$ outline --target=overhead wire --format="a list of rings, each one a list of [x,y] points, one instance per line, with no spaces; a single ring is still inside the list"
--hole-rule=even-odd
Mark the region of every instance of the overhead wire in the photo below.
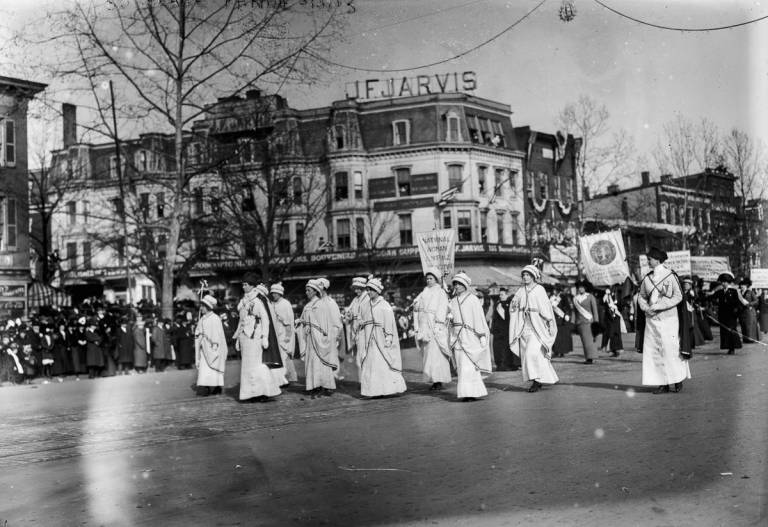
[[[443,9],[426,13],[421,15],[400,20],[379,26],[364,29],[356,34],[359,35],[365,35],[365,34],[410,22],[421,19],[441,14],[453,10],[462,8],[479,3],[489,1],[487,0],[472,0],[472,1]]]
[[[768,15],[738,23],[728,25],[720,26],[696,28],[690,28],[670,26],[663,25],[650,22],[633,17],[607,5],[600,0],[593,0],[599,5],[617,15],[640,24],[652,27],[659,29],[686,32],[701,32],[716,31],[736,28],[758,22],[767,19]]]
[[[411,67],[387,69],[385,68],[370,68],[359,66],[344,64],[330,60],[311,52],[305,52],[310,56],[326,64],[354,71],[371,72],[394,73],[412,71],[432,67],[452,61],[467,55],[489,44],[508,32],[528,18],[544,4],[547,0],[541,0],[538,4],[514,22],[502,30],[486,40],[464,51],[450,57],[429,63]]]

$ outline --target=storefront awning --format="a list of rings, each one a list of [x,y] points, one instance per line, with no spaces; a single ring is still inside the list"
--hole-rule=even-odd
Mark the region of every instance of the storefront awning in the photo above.
[[[43,306],[61,307],[62,306],[71,306],[71,297],[63,291],[39,282],[35,282],[29,286],[28,295],[29,309],[38,309]]]

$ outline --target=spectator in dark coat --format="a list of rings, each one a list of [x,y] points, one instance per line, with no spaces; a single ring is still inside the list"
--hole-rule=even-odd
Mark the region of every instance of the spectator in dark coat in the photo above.
[[[98,324],[96,320],[89,320],[85,333],[86,347],[86,361],[90,380],[100,375],[101,371],[105,364],[104,357],[104,353],[102,347],[102,339],[98,331]]]
[[[134,342],[133,353],[133,364],[134,368],[138,373],[142,373],[146,372],[148,365],[148,354],[147,345],[148,341],[147,334],[148,328],[146,328],[144,320],[140,318],[136,323],[133,329],[133,338]]]
[[[175,327],[174,334],[174,340],[177,357],[177,367],[180,369],[190,369],[195,362],[194,331],[194,327],[192,323],[185,318],[178,321]]]
[[[172,343],[170,331],[171,327],[171,323],[169,319],[164,319],[156,324],[151,333],[152,359],[156,371],[161,372],[165,370],[168,365],[173,360]]]
[[[134,356],[134,337],[133,328],[129,325],[128,320],[124,318],[120,321],[120,326],[115,337],[115,354],[118,365],[118,374],[123,375],[128,375],[133,368]]]

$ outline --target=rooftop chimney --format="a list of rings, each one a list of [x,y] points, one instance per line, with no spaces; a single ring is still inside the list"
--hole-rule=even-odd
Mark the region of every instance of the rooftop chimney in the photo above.
[[[614,195],[618,193],[620,188],[618,184],[614,183],[609,185],[608,184],[607,191],[609,194],[614,194]]]
[[[261,97],[261,91],[258,89],[250,89],[245,92],[245,95],[246,99],[257,99]]]
[[[650,172],[648,171],[642,171],[641,174],[641,178],[642,186],[644,187],[649,185],[650,183]]]
[[[671,184],[672,175],[670,174],[663,174],[662,176],[661,174],[660,180],[662,184]]]
[[[63,103],[62,106],[63,128],[63,147],[67,148],[77,143],[77,139],[76,106],[68,103]]]

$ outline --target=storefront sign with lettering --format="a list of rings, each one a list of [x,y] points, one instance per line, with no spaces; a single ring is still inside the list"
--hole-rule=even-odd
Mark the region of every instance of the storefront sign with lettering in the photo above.
[[[447,93],[472,92],[477,88],[476,72],[472,71],[459,72],[427,75],[418,75],[411,77],[387,78],[374,78],[346,83],[346,95],[347,99],[362,100],[381,99]]]

